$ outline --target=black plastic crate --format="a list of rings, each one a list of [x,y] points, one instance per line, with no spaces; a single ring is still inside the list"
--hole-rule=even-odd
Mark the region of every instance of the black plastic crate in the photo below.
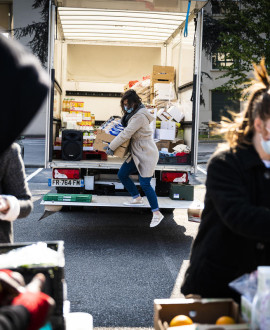
[[[54,330],[65,330],[65,323],[63,314],[64,294],[64,267],[55,267],[49,266],[47,267],[33,267],[25,268],[27,267],[10,268],[11,270],[16,271],[23,275],[26,284],[28,284],[37,273],[43,273],[46,278],[45,284],[42,290],[45,293],[51,296],[55,301],[55,307],[49,321],[50,321]],[[34,244],[39,242],[26,242],[28,243],[4,244],[0,244],[0,254],[5,254],[12,250]],[[64,249],[64,241],[51,241],[49,242],[45,242],[49,248],[62,253]]]
[[[160,154],[158,164],[163,164],[180,165],[190,165],[191,163],[191,153],[180,156],[169,156],[165,154]]]

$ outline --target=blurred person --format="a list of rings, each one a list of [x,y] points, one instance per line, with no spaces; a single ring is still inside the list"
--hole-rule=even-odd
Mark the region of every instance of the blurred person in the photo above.
[[[45,282],[45,276],[41,273],[34,276],[31,282],[27,285],[25,285],[24,278],[20,273],[6,269],[2,269],[0,272],[0,282],[1,286],[0,297],[0,330],[38,330],[46,323],[55,305],[55,301],[49,296],[41,291],[42,288]]]
[[[0,133],[0,243],[8,243],[13,242],[13,237],[12,222],[18,218],[29,216],[33,206],[31,199],[31,195],[25,180],[25,174],[23,162],[20,154],[20,150],[17,144],[10,145],[15,140],[37,112],[42,104],[47,94],[49,85],[48,78],[36,57],[29,53],[18,43],[5,37],[0,34],[0,69],[1,73],[0,86],[1,110]]]
[[[159,153],[153,138],[153,133],[150,124],[154,119],[149,110],[148,111],[142,103],[140,98],[134,90],[127,90],[121,99],[121,105],[123,116],[121,120],[124,130],[117,136],[114,139],[106,149],[106,153],[109,155],[113,155],[115,150],[126,141],[130,140],[129,151],[130,151],[130,155],[121,167],[118,173],[118,176],[120,180],[132,197],[132,200],[124,205],[134,206],[143,205],[143,199],[140,195],[136,186],[129,176],[130,175],[138,172],[140,185],[146,196],[149,202],[153,215],[150,227],[155,227],[162,221],[164,217],[160,211],[156,194],[150,183],[155,170],[155,168],[159,158]]]
[[[243,274],[253,272],[259,265],[270,265],[270,114],[270,80],[262,60],[259,66],[254,65],[257,80],[253,81],[250,97],[245,111],[235,117],[234,121],[221,122],[219,129],[225,136],[227,143],[218,149],[209,161],[207,174],[206,185],[205,207],[202,213],[200,226],[192,247],[189,265],[180,291],[185,295],[196,295],[209,298],[219,298],[230,297],[239,301],[239,295],[229,288],[228,284]]]

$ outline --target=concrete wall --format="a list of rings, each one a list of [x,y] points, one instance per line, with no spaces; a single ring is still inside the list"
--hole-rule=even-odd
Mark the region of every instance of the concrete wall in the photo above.
[[[14,28],[24,27],[30,24],[34,21],[38,22],[41,18],[39,13],[40,9],[36,10],[32,9],[33,0],[13,0],[13,14]],[[25,135],[45,135],[46,110],[45,103],[41,108],[38,113],[23,133]],[[26,37],[19,40],[20,43],[27,47],[27,44],[32,38]],[[29,48],[30,52],[32,50]]]

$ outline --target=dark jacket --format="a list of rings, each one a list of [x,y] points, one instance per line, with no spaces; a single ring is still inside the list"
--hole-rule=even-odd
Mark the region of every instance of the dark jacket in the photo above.
[[[270,169],[266,168],[252,145],[244,148],[239,148],[234,152],[228,149],[215,154],[209,162],[206,185],[205,207],[202,214],[202,218],[198,233],[192,248],[190,261],[181,290],[183,294],[198,294],[204,297],[234,297],[234,293],[228,288],[228,283],[243,274],[252,272],[260,265],[270,265]]]
[[[31,211],[33,206],[31,198],[31,194],[29,190],[27,182],[25,180],[25,174],[24,167],[22,159],[20,155],[20,147],[14,143],[0,156],[0,195],[10,195],[14,196],[18,199],[20,206],[20,211],[19,218],[27,217]],[[0,220],[0,243],[8,243],[13,242],[12,222],[8,221],[4,221]],[[0,217],[1,220],[1,214]]]

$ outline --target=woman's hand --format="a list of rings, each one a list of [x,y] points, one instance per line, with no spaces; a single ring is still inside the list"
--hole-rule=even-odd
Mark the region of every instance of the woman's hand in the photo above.
[[[104,149],[106,154],[110,156],[113,156],[114,155],[114,151],[112,150],[107,146],[102,149]]]
[[[0,195],[0,213],[6,214],[9,211],[10,207],[8,200]]]

